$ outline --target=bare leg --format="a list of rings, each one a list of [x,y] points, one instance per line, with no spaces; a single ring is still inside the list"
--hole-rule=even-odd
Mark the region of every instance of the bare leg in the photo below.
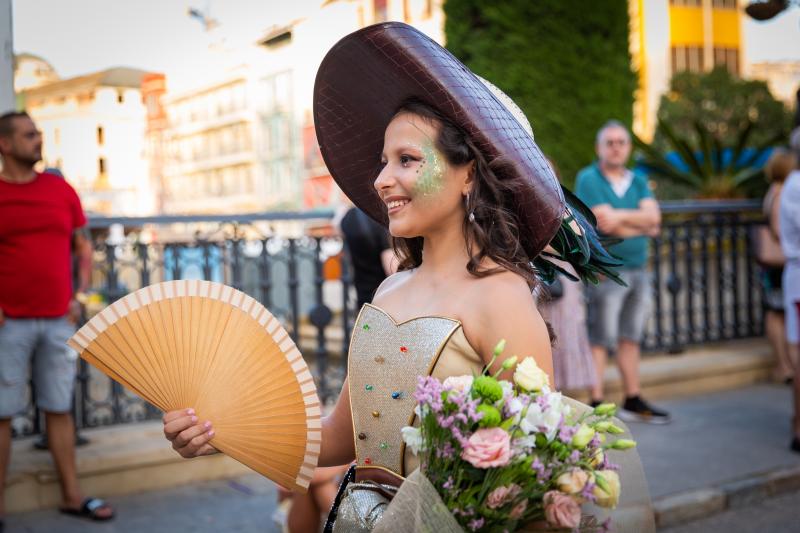
[[[639,373],[640,351],[640,346],[638,342],[623,339],[619,341],[618,364],[622,378],[623,384],[623,390],[626,397],[637,396],[640,392],[640,378]]]
[[[765,324],[766,335],[776,355],[776,366],[774,376],[777,381],[782,381],[794,375],[794,366],[795,362],[791,360],[788,351],[788,345],[786,341],[785,324],[783,313],[772,311],[766,311]]]
[[[591,348],[597,378],[591,390],[591,400],[602,400],[604,396],[604,375],[608,357],[608,350],[602,346],[593,345]]]
[[[54,413],[46,412],[46,422],[49,448],[57,469],[61,486],[63,507],[75,509],[79,508],[82,502],[82,496],[78,487],[74,445],[75,441],[74,426],[71,415],[67,413]]]
[[[310,490],[305,494],[292,494],[292,501],[287,521],[288,527],[290,533],[300,533],[315,532],[320,529],[320,511],[314,500],[312,491]]]
[[[4,492],[6,476],[10,457],[11,441],[11,430],[10,419],[4,418],[0,420],[0,518],[4,517],[5,513],[4,498]]]
[[[321,515],[330,509],[335,499],[338,489],[338,475],[346,473],[347,465],[342,466],[318,468],[315,472],[307,494],[292,494],[292,503],[287,520],[290,533],[301,533],[319,531],[321,523]]]

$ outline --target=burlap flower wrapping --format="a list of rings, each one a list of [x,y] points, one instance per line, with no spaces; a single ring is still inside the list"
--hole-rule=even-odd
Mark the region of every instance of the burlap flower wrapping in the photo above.
[[[463,533],[462,529],[440,497],[436,489],[419,469],[415,469],[405,480],[384,513],[383,517],[374,529],[374,533],[394,533],[402,531],[425,533]]]

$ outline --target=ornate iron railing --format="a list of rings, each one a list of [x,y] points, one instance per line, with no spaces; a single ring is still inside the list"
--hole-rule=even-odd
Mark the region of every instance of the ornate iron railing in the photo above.
[[[333,212],[279,213],[229,216],[181,216],[136,218],[93,218],[89,224],[96,242],[92,286],[96,294],[95,310],[142,286],[169,279],[204,279],[226,283],[253,296],[278,317],[301,348],[315,375],[323,401],[333,401],[343,379],[349,335],[356,310],[347,261],[340,261],[342,245],[338,238],[316,236],[308,229],[328,224]],[[761,290],[757,281],[758,269],[750,252],[751,228],[762,222],[757,202],[663,203],[664,221],[662,235],[652,240],[652,264],[655,308],[643,343],[646,350],[667,350],[677,354],[687,345],[762,335]],[[75,399],[75,423],[82,428],[157,418],[161,413],[80,360]],[[26,413],[12,421],[16,436],[41,432],[39,413],[31,403]]]

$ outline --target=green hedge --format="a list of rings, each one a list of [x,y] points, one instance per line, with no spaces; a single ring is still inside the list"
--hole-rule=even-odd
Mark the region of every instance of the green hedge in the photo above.
[[[633,93],[636,83],[628,47],[629,19],[626,0],[605,0],[600,2],[585,0],[448,0],[444,3],[446,47],[477,74],[491,81],[513,98],[526,114],[532,125],[537,143],[547,156],[555,162],[565,183],[572,187],[577,170],[593,161],[595,132],[606,121],[613,118],[630,125],[632,121]]]

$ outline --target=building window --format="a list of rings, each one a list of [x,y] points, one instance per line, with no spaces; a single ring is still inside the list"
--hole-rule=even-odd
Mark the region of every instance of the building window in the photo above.
[[[675,6],[696,7],[700,7],[702,4],[702,0],[670,0],[670,4]]]
[[[98,126],[97,129],[97,141],[98,145],[102,146],[104,143],[104,131],[102,126]]]
[[[117,94],[117,102],[121,104],[124,103],[124,96],[122,92],[120,90]]]
[[[729,72],[733,75],[737,76],[740,74],[739,61],[739,53],[737,49],[731,48],[714,48],[714,66],[726,66]]]
[[[60,130],[59,128],[55,128],[54,133],[54,140],[56,145],[60,144]]]
[[[737,4],[736,0],[713,0],[712,2],[713,8],[737,9]]]
[[[695,46],[686,47],[682,46],[675,46],[671,48],[671,55],[672,73],[684,71],[700,72],[704,70],[703,57],[703,48]]]
[[[100,157],[99,159],[98,157],[98,171],[100,175],[105,174],[106,170],[106,163],[104,158]]]

